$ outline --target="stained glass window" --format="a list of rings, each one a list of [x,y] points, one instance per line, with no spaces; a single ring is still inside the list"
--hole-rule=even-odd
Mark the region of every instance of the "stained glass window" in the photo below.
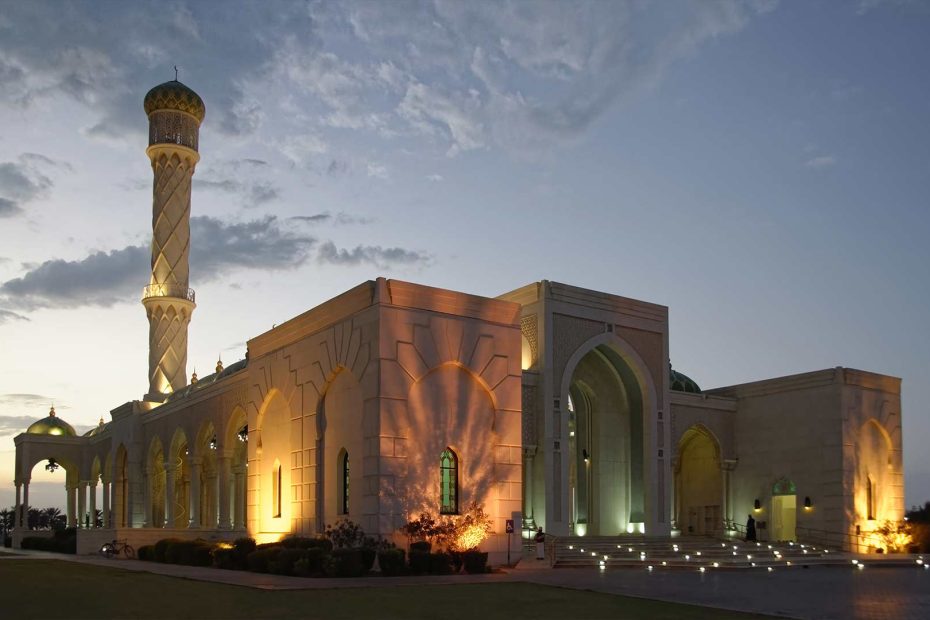
[[[440,455],[440,485],[441,499],[440,514],[458,514],[458,460],[456,454],[450,448],[446,448]]]

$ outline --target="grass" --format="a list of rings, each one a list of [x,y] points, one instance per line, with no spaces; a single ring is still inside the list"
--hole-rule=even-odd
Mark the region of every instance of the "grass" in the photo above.
[[[759,616],[693,606],[523,583],[509,583],[357,588],[348,589],[269,591],[54,560],[7,560],[0,562],[0,582],[6,592],[19,592],[17,596],[4,597],[4,616],[14,618],[70,619],[167,618],[229,619],[300,618],[354,619],[377,618],[431,618],[485,620],[489,618],[628,619],[693,619],[748,620]]]

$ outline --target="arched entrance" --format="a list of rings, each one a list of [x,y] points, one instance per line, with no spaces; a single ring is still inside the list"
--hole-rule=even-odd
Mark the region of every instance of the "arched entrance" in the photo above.
[[[797,500],[796,488],[793,482],[786,478],[781,478],[774,484],[772,492],[772,536],[774,541],[791,541],[796,539],[796,532]]]
[[[693,426],[683,434],[678,445],[678,460],[675,473],[676,495],[676,522],[683,533],[691,535],[710,535],[723,527],[721,464],[719,444],[710,432],[702,426]]]
[[[644,399],[639,382],[628,364],[609,344],[602,344],[594,347],[579,360],[573,369],[568,387],[569,487],[570,532],[579,535],[615,535],[623,532],[642,531],[645,520],[645,498],[643,444]]]

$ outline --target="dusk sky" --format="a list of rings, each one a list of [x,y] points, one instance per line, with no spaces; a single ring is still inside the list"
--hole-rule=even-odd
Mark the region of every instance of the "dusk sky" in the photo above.
[[[930,3],[905,1],[817,2],[664,1],[660,2],[34,2],[0,1],[0,507],[13,505],[13,437],[54,407],[82,433],[117,406],[146,393],[148,325],[139,297],[149,278],[152,180],[142,99],[151,87],[179,75],[207,104],[192,198],[191,278],[198,305],[191,322],[188,373],[210,374],[219,354],[227,364],[243,358],[246,340],[363,281],[382,275],[491,297],[544,278],[669,306],[671,362],[705,389],[841,365],[902,377],[906,505],[930,501],[930,276],[930,86]],[[32,505],[64,505],[64,470],[52,476],[35,467]]]

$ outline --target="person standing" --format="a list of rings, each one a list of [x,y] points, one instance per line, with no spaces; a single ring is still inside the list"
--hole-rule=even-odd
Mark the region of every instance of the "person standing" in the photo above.
[[[756,542],[757,538],[755,520],[751,514],[750,514],[747,521],[746,528],[746,542]]]
[[[536,551],[536,560],[545,560],[545,535],[543,531],[542,527],[538,527],[537,531],[535,535]]]

